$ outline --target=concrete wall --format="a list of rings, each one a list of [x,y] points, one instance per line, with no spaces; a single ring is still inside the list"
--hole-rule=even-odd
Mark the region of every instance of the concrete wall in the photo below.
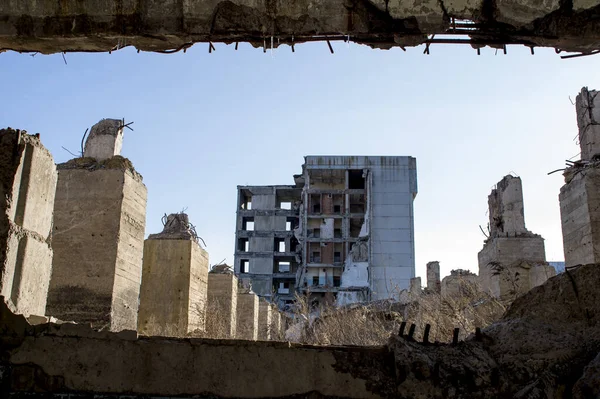
[[[259,297],[252,293],[239,292],[237,299],[237,315],[236,338],[246,340],[258,340],[259,320]]]
[[[268,302],[264,300],[260,300],[259,303],[258,328],[258,340],[270,340],[272,333],[271,329],[272,327],[272,310],[271,306]]]
[[[196,330],[204,330],[204,317],[207,293],[208,267],[208,255],[194,240],[148,239],[144,243],[143,272],[140,295],[140,302],[138,320],[138,330],[141,334],[150,335],[181,336]]]
[[[528,264],[545,263],[545,250],[543,237],[538,236],[511,238],[499,237],[487,242],[478,255],[480,281],[483,289],[497,297],[501,295],[497,283],[492,283],[492,279],[494,272],[493,268],[490,262],[496,262],[510,275],[514,276],[519,270],[524,291],[530,288],[528,281],[528,276],[520,268],[519,264],[524,261]],[[512,270],[513,265],[516,269]]]
[[[206,322],[207,334],[212,337],[228,338],[232,339],[236,337],[237,305],[238,289],[238,278],[233,274],[228,274],[208,273],[207,317]]]
[[[115,169],[101,168],[105,164],[92,163],[85,168],[77,162],[88,162],[89,159],[74,160],[58,166],[58,180],[54,210],[53,248],[55,253],[46,314],[65,320],[91,323],[97,327],[108,327],[112,330],[137,329],[137,311],[142,268],[143,242],[145,231],[145,211],[147,191],[138,174],[129,170],[122,170],[118,164],[124,158],[116,157],[111,160]]]
[[[583,264],[600,262],[600,214],[598,210],[600,206],[600,171],[595,168],[589,168],[577,174],[566,184],[561,188],[559,197],[565,261],[567,267]]]
[[[17,131],[3,128],[0,132],[0,294],[9,300],[16,311],[26,315],[44,315],[52,264],[52,250],[50,246],[52,223],[52,215],[54,203],[57,174],[52,156],[43,146],[38,137],[27,135],[25,131]]]
[[[488,198],[490,233],[490,237],[512,236],[529,233],[525,226],[522,183],[521,178],[508,175],[502,179],[492,191]]]

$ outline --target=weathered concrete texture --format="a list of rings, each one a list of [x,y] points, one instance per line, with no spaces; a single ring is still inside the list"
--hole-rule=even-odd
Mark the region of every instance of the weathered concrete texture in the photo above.
[[[232,273],[217,273],[209,272],[208,277],[207,312],[206,321],[207,334],[211,337],[236,338],[237,309],[238,285],[238,278]]]
[[[276,341],[283,340],[284,335],[283,326],[282,322],[283,322],[281,314],[276,306],[272,306],[271,315],[271,325],[270,327],[271,335],[270,339]]]
[[[444,278],[441,283],[441,292],[442,296],[447,297],[457,296],[461,295],[461,292],[465,290],[471,290],[479,285],[479,277],[467,270],[456,269],[458,270],[452,270],[450,275],[445,277]]]
[[[138,319],[138,330],[142,335],[183,336],[192,331],[204,331],[207,293],[208,269],[208,254],[198,243],[190,239],[164,239],[152,235],[144,242],[143,268]]]
[[[141,277],[147,191],[139,174],[134,171],[129,161],[119,156],[100,162],[87,158],[80,158],[58,165],[59,172],[54,211],[53,245],[54,251],[53,269],[46,314],[65,320],[90,323],[97,328],[108,327],[112,330],[136,329]]]
[[[578,171],[570,181],[561,188],[559,196],[565,260],[566,267],[592,262],[600,259],[600,168],[590,167]]]
[[[27,315],[44,315],[52,265],[52,250],[50,245],[52,225],[52,213],[54,202],[57,174],[52,156],[42,145],[38,136],[29,135],[24,131],[9,129],[0,129],[0,292],[11,304],[17,312]]]
[[[271,306],[268,302],[264,300],[260,300],[259,303],[258,329],[258,340],[270,340],[272,335],[272,310]]]
[[[186,339],[166,339],[138,337],[134,331],[118,333],[94,332],[84,326],[64,324],[59,326],[52,324],[29,326],[24,317],[14,315],[0,302],[0,393],[2,397],[39,399],[57,397],[61,394],[75,398],[84,397],[125,395],[129,398],[157,397],[285,398],[289,397],[388,398],[566,398],[581,399],[598,396],[598,354],[600,350],[600,281],[599,265],[583,266],[554,277],[516,300],[501,320],[484,329],[479,337],[471,337],[456,345],[422,344],[394,334],[386,347],[319,347],[284,343]],[[289,365],[294,365],[293,374],[288,373]],[[271,370],[268,380],[264,378],[266,370]]]
[[[600,93],[594,90],[589,90],[585,86],[576,98],[576,111],[582,160],[590,160],[596,155],[600,155]]]
[[[434,261],[432,262],[428,262],[426,266],[427,280],[427,289],[438,293],[441,291],[440,270],[440,265],[438,261]]]
[[[0,49],[8,49],[49,53],[64,51],[113,51],[129,45],[148,51],[157,51],[186,48],[198,41],[226,42],[247,41],[260,47],[274,35],[276,43],[298,43],[318,36],[331,38],[350,35],[352,41],[386,49],[395,45],[414,46],[424,42],[430,34],[445,34],[451,25],[451,18],[471,20],[478,24],[470,36],[481,43],[519,43],[527,45],[555,47],[567,50],[590,50],[599,48],[600,28],[596,18],[599,8],[598,0],[576,0],[572,2],[561,2],[557,0],[424,0],[358,0],[349,2],[344,0],[330,0],[283,2],[258,2],[251,0],[219,1],[189,0],[169,0],[157,4],[154,0],[124,1],[117,0],[42,2],[34,0],[0,2]]]
[[[253,293],[249,292],[239,292],[237,299],[237,318],[236,335],[237,339],[250,340],[258,340],[259,320],[259,298]]]
[[[105,160],[121,154],[123,139],[123,125],[122,120],[114,119],[103,119],[93,126],[86,141],[84,151],[84,157],[89,157],[94,158],[99,161]]]
[[[484,243],[484,248],[478,253],[480,283],[484,290],[497,298],[512,299],[545,281],[549,277],[554,275],[546,263],[544,241],[542,237],[527,230],[525,225],[522,183],[520,178],[508,175],[503,178],[492,191],[488,198],[489,210],[489,237]]]
[[[576,107],[582,160],[576,162],[564,171],[565,185],[561,188],[559,196],[565,258],[566,267],[600,261],[600,174],[599,170],[600,164],[595,156],[600,153],[600,98],[595,91],[589,91],[584,87],[576,100]]]

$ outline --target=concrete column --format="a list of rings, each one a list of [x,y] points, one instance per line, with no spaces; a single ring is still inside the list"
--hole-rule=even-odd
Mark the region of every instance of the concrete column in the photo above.
[[[440,293],[441,289],[440,272],[440,266],[438,261],[427,262],[426,268],[427,276],[427,287],[429,291]]]
[[[190,227],[187,214],[169,214],[162,233],[150,235],[144,244],[143,269],[138,320],[138,332],[145,335],[182,336],[194,331],[204,331],[207,295],[208,267],[208,253],[197,243],[197,237]]]
[[[525,229],[523,198],[521,178],[506,175],[497,185],[488,198],[490,221],[489,229],[490,235],[484,243],[484,247],[478,254],[480,283],[485,291],[498,298],[513,299],[517,296],[529,290],[532,286],[530,282],[530,271],[533,266],[546,263],[544,241],[542,237]]]
[[[51,154],[44,148],[39,139],[39,135],[33,136],[24,131],[9,129],[0,129],[0,293],[15,312],[27,315],[44,315],[52,265],[52,250],[50,245],[52,225],[52,212],[54,204],[57,175],[56,168]]]
[[[277,341],[281,340],[281,329],[282,331],[281,322],[282,322],[281,315],[279,311],[276,306],[272,306],[271,313],[271,340],[275,340]]]
[[[54,251],[53,269],[46,314],[60,319],[91,323],[96,328],[108,327],[113,331],[137,328],[137,321],[145,228],[147,191],[140,174],[135,171],[129,160],[120,156],[116,156],[101,161],[91,158],[77,158],[63,164],[57,165],[58,175],[54,213],[53,247]],[[89,141],[85,148],[91,151]]]
[[[238,278],[232,273],[216,273],[210,272],[208,275],[208,287],[207,304],[206,325],[208,336],[212,338],[225,338],[232,339],[236,337],[236,319],[238,288]]]
[[[271,330],[272,310],[271,306],[268,302],[264,300],[259,300],[259,309],[258,332],[258,340],[271,340]]]
[[[410,283],[409,294],[411,298],[411,300],[413,300],[417,298],[421,295],[421,279],[420,277],[410,278]]]
[[[258,330],[259,298],[253,292],[239,292],[237,299],[237,318],[236,339],[253,340],[258,340]]]
[[[560,204],[565,262],[566,267],[583,264],[600,262],[600,215],[597,211],[600,205],[600,170],[598,166],[597,157],[600,152],[600,92],[583,87],[576,99],[576,110],[582,159],[564,171],[565,185],[561,188],[559,198]]]

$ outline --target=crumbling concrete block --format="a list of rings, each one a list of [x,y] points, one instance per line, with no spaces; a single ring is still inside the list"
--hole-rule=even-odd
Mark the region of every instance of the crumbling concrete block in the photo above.
[[[121,154],[123,139],[123,130],[124,128],[122,120],[116,119],[103,119],[93,126],[86,141],[84,151],[84,157],[89,157],[94,158],[99,161],[105,160]]]
[[[538,265],[546,265],[544,241],[542,237],[527,230],[525,226],[522,183],[520,178],[508,175],[503,178],[492,191],[488,198],[489,210],[489,237],[484,243],[484,247],[478,254],[480,282],[483,290],[498,298],[511,299],[526,292],[532,288],[530,276],[531,267]],[[536,274],[536,284],[540,276]]]
[[[37,314],[44,314],[52,266],[52,250],[50,245],[52,225],[52,211],[54,203],[57,174],[52,156],[43,146],[39,139],[39,135],[33,136],[24,131],[9,129],[0,129],[0,294],[10,301],[16,312],[26,315]]]
[[[207,298],[206,329],[209,337],[220,338],[230,338],[232,339],[236,337],[237,303],[238,291],[238,279],[232,272],[220,273],[214,269],[208,273],[208,291]]]
[[[94,328],[108,327],[113,331],[137,328],[137,321],[145,228],[147,190],[140,175],[135,171],[128,159],[116,156],[101,162],[90,158],[80,158],[58,165],[58,180],[54,210],[53,246],[54,252],[53,269],[46,314],[64,320],[71,320],[81,323],[90,322]]]
[[[138,330],[142,335],[183,336],[194,331],[204,331],[206,307],[208,275],[208,254],[198,243],[196,233],[190,225],[186,213],[170,214],[166,219],[163,233],[150,235],[144,244],[143,268],[138,319]]]
[[[253,292],[238,292],[237,303],[237,315],[236,338],[246,340],[258,340],[259,320],[259,298]]]
[[[438,261],[434,261],[432,262],[428,262],[426,266],[427,278],[427,289],[433,292],[440,293],[441,289],[440,272],[440,266]]]
[[[579,138],[581,150],[581,160],[576,162],[564,171],[565,185],[561,188],[559,196],[565,261],[567,267],[583,264],[600,262],[600,199],[600,163],[596,157],[600,152],[600,99],[599,92],[584,87],[576,100],[577,119],[579,130]]]
[[[259,303],[258,331],[258,340],[270,340],[272,333],[271,329],[272,317],[272,312],[271,305],[265,300],[260,300]]]
[[[467,270],[458,269],[456,270],[452,270],[450,275],[445,277],[444,278],[441,283],[441,296],[447,297],[460,296],[463,291],[472,289],[478,287],[479,283],[479,279],[477,275]]]
[[[410,278],[410,283],[409,294],[410,300],[414,300],[420,296],[422,292],[421,283],[421,279],[420,277]]]
[[[595,156],[600,154],[600,92],[593,90],[589,91],[587,87],[584,87],[576,98],[576,106],[577,122],[579,133],[579,139],[581,150],[581,160],[590,160]]]

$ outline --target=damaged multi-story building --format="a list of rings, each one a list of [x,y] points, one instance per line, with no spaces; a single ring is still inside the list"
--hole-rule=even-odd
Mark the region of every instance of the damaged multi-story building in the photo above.
[[[241,281],[251,283],[253,292],[283,306],[294,301],[295,292],[308,293],[314,302],[329,300],[341,304],[396,297],[402,289],[408,288],[410,280],[415,274],[413,201],[417,193],[416,158],[405,156],[306,156],[302,174],[294,175],[295,184],[287,186],[238,186],[235,270]]]

